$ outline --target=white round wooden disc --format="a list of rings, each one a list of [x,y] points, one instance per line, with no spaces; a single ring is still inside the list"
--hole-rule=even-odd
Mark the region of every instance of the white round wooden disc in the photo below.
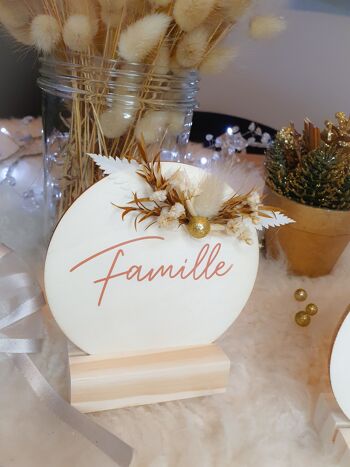
[[[350,419],[350,312],[345,319],[339,330],[334,343],[330,363],[330,379],[334,395],[340,407],[346,416]]]
[[[48,301],[53,314],[63,331],[72,342],[89,354],[123,354],[188,346],[203,345],[211,343],[223,333],[236,318],[244,306],[254,285],[258,264],[258,242],[256,232],[252,227],[253,246],[223,234],[211,234],[200,240],[192,238],[183,226],[174,231],[161,228],[156,224],[146,230],[147,222],[139,224],[135,231],[133,214],[121,219],[121,210],[111,204],[125,207],[131,198],[131,193],[145,194],[144,184],[138,175],[132,174],[121,179],[116,175],[108,176],[87,190],[71,207],[57,226],[48,250],[45,271],[45,284]],[[200,179],[204,174],[203,170],[181,164],[191,178]],[[168,176],[180,167],[178,163],[162,163],[162,172]],[[151,275],[162,267],[163,274]],[[169,278],[169,270],[174,277]]]

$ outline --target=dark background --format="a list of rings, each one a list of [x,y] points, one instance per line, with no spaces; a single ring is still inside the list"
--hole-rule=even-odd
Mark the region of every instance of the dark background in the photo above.
[[[5,32],[0,31],[0,61],[1,65],[0,70],[0,118],[17,117],[22,117],[28,115],[36,116],[41,114],[41,102],[40,91],[36,84],[38,62],[36,54],[28,49],[15,43]]]

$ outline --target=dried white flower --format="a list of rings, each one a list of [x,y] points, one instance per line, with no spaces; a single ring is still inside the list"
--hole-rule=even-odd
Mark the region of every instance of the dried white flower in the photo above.
[[[236,237],[238,240],[243,241],[249,245],[253,244],[253,240],[251,237],[251,233],[249,227],[245,224],[243,220],[239,218],[235,218],[228,221],[226,225],[226,233],[229,235]]]
[[[175,219],[174,216],[170,214],[170,210],[167,207],[162,209],[160,215],[158,216],[157,221],[158,226],[162,228],[173,229],[179,226],[179,223],[176,217]]]
[[[232,219],[228,221],[226,225],[226,232],[229,236],[230,235],[236,236],[237,232],[239,231],[242,220],[240,219]]]
[[[186,199],[190,199],[196,196],[200,193],[199,187],[193,183],[186,172],[180,169],[179,169],[170,177],[168,181],[170,187],[174,189],[179,193],[183,193]]]
[[[152,193],[149,198],[150,198],[151,201],[159,202],[163,202],[165,201],[167,197],[167,193],[166,190],[160,190]]]
[[[185,214],[185,209],[183,205],[181,203],[177,202],[171,207],[171,208],[169,212],[169,216],[175,218],[173,219],[178,219],[183,215]]]
[[[247,202],[252,210],[254,211],[258,210],[259,206],[261,205],[261,201],[259,193],[255,191],[254,191],[250,193],[250,194],[247,198]]]

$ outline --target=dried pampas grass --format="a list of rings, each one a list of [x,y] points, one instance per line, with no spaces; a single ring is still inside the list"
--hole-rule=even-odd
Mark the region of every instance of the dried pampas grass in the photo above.
[[[119,52],[122,58],[131,62],[139,62],[145,59],[152,50],[161,40],[165,34],[172,18],[162,13],[155,13],[144,17],[131,25],[121,34],[119,44]]]
[[[251,20],[250,25],[250,36],[254,39],[258,40],[267,39],[271,39],[277,36],[286,29],[286,23],[284,19],[272,16],[256,16]]]
[[[199,26],[206,20],[213,9],[215,4],[215,0],[176,0],[174,7],[173,15],[176,22],[183,31],[187,32],[191,31]]]
[[[202,61],[205,55],[207,49],[207,45],[209,37],[209,32],[207,28],[203,26],[201,26],[188,33],[184,34],[177,47],[176,52],[176,58],[177,62],[181,67],[190,69],[198,67]]]
[[[199,67],[199,71],[204,74],[214,74],[219,73],[224,71],[228,66],[238,55],[238,47],[219,47],[213,49],[204,59]]]
[[[193,205],[196,215],[202,216],[210,218],[216,216],[220,210],[223,204],[224,195],[225,191],[225,185],[222,180],[218,177],[213,175],[206,175],[203,179],[200,184],[198,189],[200,194],[193,199]]]
[[[63,32],[63,38],[65,43],[67,47],[71,49],[72,51],[83,52],[87,51],[92,44],[95,33],[94,32],[94,26],[89,17],[85,15],[76,14],[69,17],[64,25]]]
[[[32,21],[30,30],[32,42],[36,48],[46,54],[50,53],[54,50],[58,43],[61,37],[60,27],[57,21],[53,16],[41,14],[36,16]]]

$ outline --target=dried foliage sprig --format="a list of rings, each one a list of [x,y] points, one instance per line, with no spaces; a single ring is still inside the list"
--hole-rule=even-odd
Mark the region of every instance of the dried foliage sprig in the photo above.
[[[121,209],[123,221],[128,215],[134,215],[134,225],[136,230],[140,223],[147,221],[146,229],[155,224],[162,228],[177,228],[183,224],[192,236],[198,238],[203,238],[211,232],[219,232],[236,237],[248,244],[252,244],[251,227],[258,229],[273,227],[287,224],[293,221],[272,207],[264,206],[259,195],[255,190],[245,194],[233,194],[227,199],[224,183],[213,174],[207,174],[197,183],[193,182],[188,176],[185,168],[180,168],[167,178],[163,174],[159,154],[150,162],[145,149],[141,147],[142,160],[135,172],[144,182],[144,194],[132,193],[129,203],[125,206],[113,204],[116,208]],[[123,170],[119,169],[117,173],[111,170],[110,160],[101,156],[92,155],[93,158],[105,172],[113,174],[117,177],[123,177]]]

